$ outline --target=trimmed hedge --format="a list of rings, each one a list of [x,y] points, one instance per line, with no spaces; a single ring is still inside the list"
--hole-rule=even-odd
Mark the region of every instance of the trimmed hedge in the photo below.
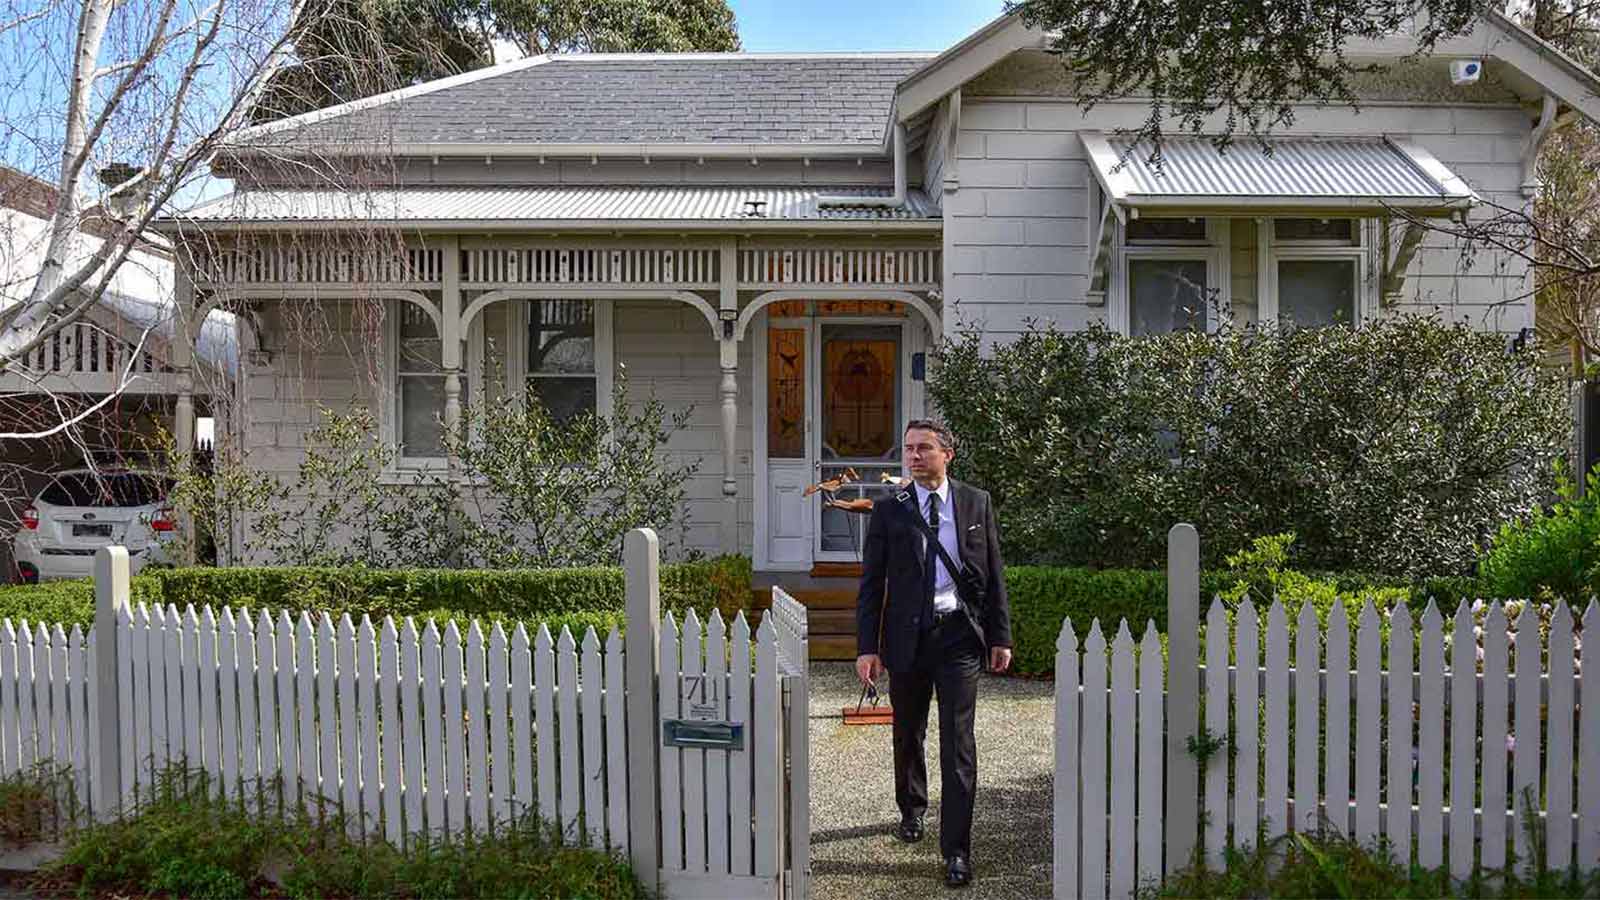
[[[614,624],[621,627],[625,605],[625,583],[621,567],[605,567],[543,570],[384,570],[355,567],[330,568],[244,567],[150,570],[132,579],[133,602],[222,607],[325,612],[336,618],[346,613],[358,622],[363,613],[377,620],[386,615],[421,619],[476,618],[491,621],[542,622],[557,631],[562,624],[578,630],[592,624],[602,633]],[[748,558],[722,557],[710,561],[661,565],[661,601],[663,609],[720,609],[726,618],[749,605],[751,572]],[[94,618],[93,585],[88,580],[0,587],[0,617],[89,626]]]
[[[1008,566],[1005,570],[1010,601],[1014,646],[1013,671],[1024,676],[1053,672],[1055,647],[1064,617],[1071,617],[1081,640],[1093,620],[1098,618],[1108,638],[1124,617],[1137,638],[1142,635],[1146,622],[1153,621],[1159,632],[1166,632],[1167,595],[1166,572],[1159,570],[1111,569],[1029,566]],[[1476,579],[1465,577],[1440,577],[1409,581],[1401,578],[1347,573],[1305,573],[1316,580],[1332,583],[1353,615],[1366,595],[1377,591],[1406,591],[1408,605],[1420,615],[1431,597],[1442,610],[1452,610],[1461,600],[1482,596]],[[1233,588],[1240,580],[1240,573],[1224,570],[1202,570],[1200,582],[1203,604]],[[1286,596],[1281,599],[1292,616],[1298,609],[1301,597]],[[1254,586],[1252,594],[1268,597],[1271,591]],[[1319,618],[1325,621],[1329,609],[1318,603]]]

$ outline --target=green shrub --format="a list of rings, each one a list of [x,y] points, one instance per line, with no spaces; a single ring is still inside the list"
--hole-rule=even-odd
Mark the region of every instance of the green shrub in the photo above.
[[[71,834],[62,858],[48,869],[38,885],[58,894],[73,890],[83,895],[163,895],[204,898],[260,896],[352,897],[580,896],[598,898],[644,897],[644,890],[624,860],[595,850],[561,846],[554,829],[532,817],[499,825],[493,834],[441,841],[415,840],[404,851],[380,840],[361,842],[350,839],[342,816],[321,817],[298,812],[279,818],[247,812],[232,800],[220,800],[204,773],[171,768],[160,774],[155,792],[131,815],[119,821],[93,825]]]
[[[170,498],[179,515],[178,543],[199,553],[210,545],[227,549],[226,557],[284,566],[547,568],[618,564],[627,531],[640,526],[652,526],[675,557],[700,555],[680,545],[689,527],[687,491],[701,461],[663,451],[692,416],[692,407],[672,411],[656,396],[631,396],[624,373],[613,384],[613,414],[587,412],[569,419],[553,418],[530,392],[526,402],[463,406],[461,432],[442,435],[459,478],[440,470],[418,470],[401,484],[379,477],[396,465],[396,448],[380,440],[373,412],[361,407],[345,411],[322,408],[292,474],[257,465],[248,446],[224,445],[202,465],[195,465],[164,440],[158,446],[177,482]]]
[[[1167,632],[1167,584],[1165,571],[1058,567],[1012,566],[1006,568],[1014,642],[1013,671],[1024,676],[1052,672],[1056,645],[1063,619],[1069,616],[1081,644],[1095,618],[1109,640],[1122,619],[1127,619],[1136,640],[1142,637],[1146,624],[1153,621],[1159,633]],[[1464,578],[1430,578],[1414,580],[1357,573],[1310,573],[1293,570],[1287,558],[1293,536],[1283,535],[1260,539],[1252,550],[1229,558],[1231,568],[1201,570],[1202,621],[1212,598],[1221,598],[1231,612],[1248,593],[1263,623],[1273,598],[1282,599],[1291,628],[1302,604],[1311,603],[1323,626],[1334,602],[1342,602],[1353,623],[1368,598],[1382,610],[1403,603],[1419,616],[1431,598],[1447,616],[1461,600],[1482,597],[1475,580]]]
[[[993,493],[1008,559],[1019,563],[1127,568],[1164,567],[1168,526],[1192,521],[1202,533],[1203,564],[1216,567],[1258,535],[1294,532],[1304,568],[1420,575],[1473,573],[1479,551],[1502,523],[1526,514],[1552,495],[1551,462],[1565,455],[1571,433],[1566,393],[1558,376],[1542,369],[1534,349],[1508,353],[1502,336],[1414,317],[1396,317],[1362,328],[1258,330],[1232,328],[1130,339],[1097,327],[1076,334],[1032,327],[1013,342],[991,346],[973,332],[946,342],[937,356],[929,393],[961,441],[952,473]]]
[[[133,601],[188,606],[259,610],[327,612],[336,619],[347,612],[355,621],[368,614],[376,622],[384,616],[448,619],[476,618],[491,622],[543,622],[554,632],[566,624],[577,634],[591,624],[603,635],[613,624],[621,626],[625,604],[625,581],[620,567],[538,570],[486,570],[239,567],[148,570],[133,580]],[[702,615],[717,607],[727,618],[750,604],[750,561],[743,557],[722,557],[711,560],[661,565],[661,601],[664,609],[698,609]],[[0,617],[89,626],[94,619],[93,583],[73,581],[0,588]]]
[[[86,628],[93,623],[95,605],[93,583],[87,580],[47,582],[29,585],[0,585],[0,619],[9,619],[14,625],[25,619],[31,622],[61,623],[68,629],[75,623]],[[160,582],[146,576],[132,578],[132,598],[134,602],[158,602],[162,596]]]
[[[1588,473],[1586,493],[1580,499],[1571,480],[1562,469],[1559,473],[1558,500],[1548,512],[1541,509],[1520,520],[1503,524],[1478,567],[1481,580],[1497,595],[1545,600],[1559,597],[1576,603],[1600,590],[1600,470]]]
[[[70,767],[56,764],[52,759],[35,763],[31,768],[14,772],[0,779],[0,847],[24,846],[57,835],[65,817],[69,818],[75,800],[75,788]]]

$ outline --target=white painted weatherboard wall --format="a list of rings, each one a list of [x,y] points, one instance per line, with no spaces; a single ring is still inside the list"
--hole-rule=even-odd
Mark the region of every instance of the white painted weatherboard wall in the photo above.
[[[270,345],[280,348],[269,366],[246,366],[240,413],[242,434],[253,465],[290,479],[304,457],[308,433],[318,425],[322,406],[345,413],[363,404],[376,412],[384,377],[380,341],[349,301],[292,301],[264,306]],[[664,300],[616,302],[613,318],[615,358],[628,374],[630,396],[640,405],[653,393],[662,400],[670,413],[692,405],[692,415],[685,428],[668,443],[667,452],[675,462],[701,461],[700,471],[686,483],[690,522],[681,545],[713,555],[720,553],[722,478],[718,350],[702,315],[685,304]],[[739,534],[742,553],[750,554],[753,525],[752,437],[753,343],[747,340],[740,348],[738,388],[739,415],[736,462]],[[291,331],[284,320],[298,316],[305,322]]]
[[[945,316],[947,332],[976,325],[997,341],[1021,332],[1028,316],[1074,331],[1106,319],[1107,307],[1086,304],[1090,262],[1088,239],[1089,169],[1077,131],[1113,131],[1139,125],[1148,111],[1145,103],[1107,103],[1086,114],[1069,99],[965,97],[960,115],[955,167],[960,188],[943,192],[947,270],[946,298],[956,311]],[[1429,151],[1490,202],[1514,208],[1521,204],[1521,151],[1531,125],[1527,112],[1512,105],[1453,106],[1373,103],[1357,113],[1346,108],[1304,108],[1293,129],[1280,129],[1279,135],[1404,135]],[[1449,320],[1467,319],[1475,328],[1513,333],[1534,323],[1527,267],[1505,253],[1481,251],[1467,263],[1454,239],[1430,232],[1409,268],[1400,309],[1428,313],[1436,308]],[[1233,152],[1255,152],[1243,142]]]

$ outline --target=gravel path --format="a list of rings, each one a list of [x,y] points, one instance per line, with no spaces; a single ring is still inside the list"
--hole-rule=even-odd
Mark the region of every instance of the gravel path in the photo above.
[[[891,737],[888,725],[845,726],[840,708],[857,704],[861,692],[850,663],[813,663],[811,669],[811,837],[814,898],[919,898],[943,894],[971,898],[1046,897],[1050,895],[1053,702],[1052,683],[981,675],[976,723],[979,783],[974,816],[973,850],[974,884],[958,894],[943,887],[943,865],[938,851],[939,801],[937,704],[931,707],[926,745],[930,791],[926,838],[919,844],[905,845],[891,834],[899,816],[894,800]]]

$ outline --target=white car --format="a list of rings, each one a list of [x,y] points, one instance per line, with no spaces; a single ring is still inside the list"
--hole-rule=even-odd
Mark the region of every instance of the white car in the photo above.
[[[12,544],[17,578],[25,583],[56,579],[92,577],[95,553],[100,547],[119,544],[127,547],[133,574],[151,563],[171,564],[175,554],[168,549],[176,534],[174,516],[166,500],[174,482],[170,477],[124,469],[92,471],[84,469],[59,472],[22,513]]]

